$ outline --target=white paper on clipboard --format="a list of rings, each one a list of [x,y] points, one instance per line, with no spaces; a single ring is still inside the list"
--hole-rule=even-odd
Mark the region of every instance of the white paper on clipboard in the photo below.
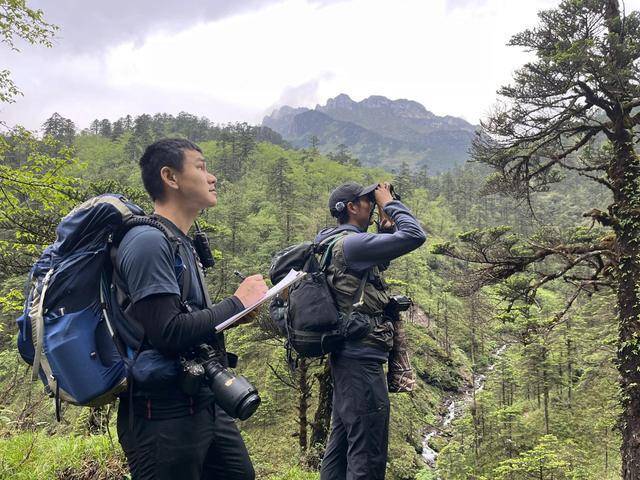
[[[215,331],[218,333],[224,330],[246,315],[274,297],[280,292],[298,281],[304,277],[307,273],[291,269],[285,277],[279,282],[268,290],[264,297],[254,304],[247,307],[242,311],[216,326]]]

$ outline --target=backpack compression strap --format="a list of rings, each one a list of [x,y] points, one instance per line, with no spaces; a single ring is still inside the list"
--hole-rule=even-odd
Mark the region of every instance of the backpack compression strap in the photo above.
[[[43,361],[42,357],[44,337],[44,304],[45,296],[49,283],[49,281],[55,269],[51,268],[45,276],[42,282],[40,291],[38,293],[37,285],[34,291],[34,298],[32,299],[31,308],[29,314],[32,324],[32,334],[35,353],[33,362],[32,377],[33,381],[37,380],[41,365]]]

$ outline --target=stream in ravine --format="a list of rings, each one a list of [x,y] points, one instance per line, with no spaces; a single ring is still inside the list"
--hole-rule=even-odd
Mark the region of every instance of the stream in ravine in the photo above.
[[[488,374],[495,369],[496,363],[508,346],[504,345],[494,352],[494,362],[487,369],[486,374],[476,374],[474,378],[472,389],[461,395],[451,396],[446,400],[446,408],[447,412],[441,419],[437,428],[430,428],[425,434],[423,441],[422,457],[431,468],[435,468],[438,454],[429,444],[431,439],[440,435],[450,426],[453,420],[463,412],[465,408],[472,402],[473,398],[472,392],[474,388],[476,395],[481,392],[484,388],[486,380]]]

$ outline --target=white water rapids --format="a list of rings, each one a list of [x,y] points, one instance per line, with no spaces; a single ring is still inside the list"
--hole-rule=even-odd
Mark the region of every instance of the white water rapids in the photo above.
[[[447,403],[447,413],[442,419],[438,428],[428,430],[423,439],[422,446],[422,456],[425,461],[431,468],[435,468],[438,454],[435,450],[430,447],[429,442],[432,438],[438,435],[443,430],[450,426],[452,422],[455,418],[457,413],[456,398],[451,396]],[[473,387],[477,396],[484,388],[487,378],[486,374],[479,374],[474,376]],[[458,400],[460,412],[464,406],[472,401],[472,396],[471,391],[465,394],[462,399]],[[495,351],[494,356],[495,360],[499,359],[508,346],[505,344]],[[495,369],[496,361],[487,368],[487,374]]]

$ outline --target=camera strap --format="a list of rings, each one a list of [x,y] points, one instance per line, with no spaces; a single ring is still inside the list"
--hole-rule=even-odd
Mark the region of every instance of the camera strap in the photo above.
[[[348,317],[350,316],[351,312],[355,309],[362,307],[364,304],[364,291],[371,269],[365,270],[360,281],[358,289],[354,297],[353,302],[348,311],[347,316]]]
[[[369,222],[370,224],[372,219],[377,205],[375,201],[372,202],[372,204],[371,209],[369,215]]]
[[[188,296],[191,284],[191,277],[186,265],[183,260],[184,266],[180,282],[181,303],[188,312],[192,311],[191,307],[188,303]],[[186,255],[180,251],[184,249],[183,245],[179,245],[178,250],[178,254],[186,260]]]
[[[180,283],[181,297],[181,302],[189,312],[192,309],[188,303],[188,296],[191,286],[191,275],[186,263],[185,263]],[[198,282],[205,304],[205,308],[212,308],[212,303],[209,294],[204,284],[204,274],[200,263],[196,254],[195,250],[191,248],[194,257]],[[185,251],[186,247],[181,243],[178,249],[178,253],[183,257],[183,263],[188,259],[188,252]]]

